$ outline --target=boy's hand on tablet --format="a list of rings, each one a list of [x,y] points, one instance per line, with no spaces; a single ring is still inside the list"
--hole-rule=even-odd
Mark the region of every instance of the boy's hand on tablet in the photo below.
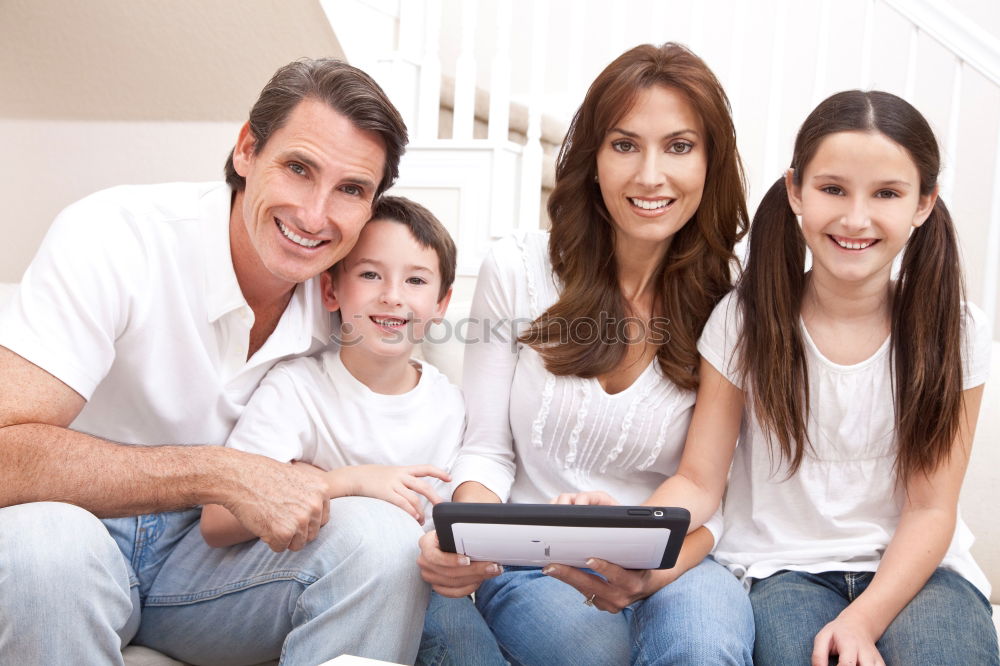
[[[419,477],[433,477],[449,483],[451,477],[447,472],[431,465],[396,466],[380,465],[358,465],[334,469],[327,473],[330,477],[331,495],[336,496],[365,496],[384,500],[398,506],[409,514],[423,526],[424,520],[421,495],[434,504],[444,501],[425,480]]]
[[[435,591],[445,597],[460,598],[475,592],[484,580],[497,576],[503,572],[503,567],[497,563],[487,562],[472,562],[468,556],[460,554],[444,552],[440,548],[436,532],[432,530],[422,536],[419,542],[421,552],[417,560],[423,580],[431,585]]]
[[[584,505],[608,505],[613,506],[621,504],[617,500],[604,491],[588,491],[576,493],[562,493],[549,503],[553,504]]]

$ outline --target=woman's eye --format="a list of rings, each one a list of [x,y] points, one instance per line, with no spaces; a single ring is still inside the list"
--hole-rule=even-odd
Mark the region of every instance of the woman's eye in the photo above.
[[[612,147],[618,152],[634,152],[636,148],[635,144],[629,140],[618,140],[611,143]]]
[[[694,147],[692,143],[686,142],[675,142],[668,147],[668,152],[675,154],[684,154],[688,153],[692,151]]]

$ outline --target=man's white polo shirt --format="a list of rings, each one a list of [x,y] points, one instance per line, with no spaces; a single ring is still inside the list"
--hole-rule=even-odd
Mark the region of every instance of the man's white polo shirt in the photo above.
[[[298,286],[270,339],[247,361],[246,355],[254,315],[239,289],[230,253],[229,224],[231,189],[224,183],[178,183],[146,186],[122,186],[98,192],[68,207],[57,217],[10,304],[0,315],[0,343],[66,383],[89,402],[70,427],[118,442],[140,444],[223,444],[260,380],[276,361],[317,351],[330,341],[330,316],[321,303],[317,277]]]

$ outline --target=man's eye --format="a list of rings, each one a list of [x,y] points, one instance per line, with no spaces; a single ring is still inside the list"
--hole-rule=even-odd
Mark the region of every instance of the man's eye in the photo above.
[[[298,175],[305,175],[306,171],[304,167],[301,164],[293,162],[288,165],[288,168],[294,173]]]
[[[363,189],[356,185],[346,185],[342,187],[342,191],[352,196],[361,196],[363,193]]]

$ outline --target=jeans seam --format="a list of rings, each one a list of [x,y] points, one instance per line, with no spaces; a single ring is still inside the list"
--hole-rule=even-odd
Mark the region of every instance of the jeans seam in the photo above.
[[[275,571],[221,587],[203,591],[195,594],[154,596],[147,596],[144,606],[180,606],[220,598],[232,593],[238,592],[261,585],[277,581],[295,581],[308,586],[315,582],[319,578],[294,571]]]

